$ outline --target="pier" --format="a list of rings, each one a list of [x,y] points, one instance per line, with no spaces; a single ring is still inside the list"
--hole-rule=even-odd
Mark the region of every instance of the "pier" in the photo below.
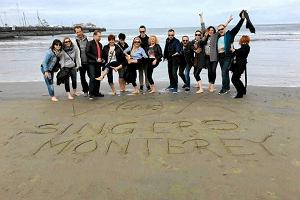
[[[73,27],[48,27],[30,26],[28,27],[0,27],[0,39],[1,39],[26,36],[43,36],[65,34],[69,34],[74,33]],[[105,32],[106,30],[105,28],[91,27],[83,27],[84,32],[88,33],[89,32],[93,32],[96,30],[100,30],[101,32]]]

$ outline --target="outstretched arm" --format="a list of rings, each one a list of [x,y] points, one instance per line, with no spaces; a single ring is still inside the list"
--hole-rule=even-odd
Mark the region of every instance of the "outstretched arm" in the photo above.
[[[203,14],[203,12],[201,12],[200,14],[199,12],[201,26],[201,31],[204,32],[205,32],[205,28],[206,30],[205,25]]]
[[[237,34],[242,26],[245,19],[244,12],[245,11],[242,11],[240,17],[241,15],[241,18],[237,25],[233,28],[230,32],[232,36],[232,39],[234,39],[234,38]]]
[[[224,23],[224,24],[226,28],[233,19],[233,16],[231,15],[230,15],[227,21]]]

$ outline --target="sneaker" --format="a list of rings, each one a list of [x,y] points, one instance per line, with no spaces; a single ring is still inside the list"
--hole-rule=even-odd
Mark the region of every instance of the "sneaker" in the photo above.
[[[188,86],[185,84],[181,87],[184,89]]]
[[[89,100],[94,100],[94,96],[92,95],[90,95],[89,98]]]
[[[88,93],[86,91],[83,95],[84,97],[88,97]]]
[[[185,91],[188,91],[186,92],[190,91],[190,88],[189,87],[185,87]]]
[[[223,95],[229,93],[231,91],[229,90],[221,89],[219,93],[219,95]]]
[[[165,90],[172,90],[174,88],[171,86],[172,85],[168,86]]]
[[[170,91],[174,94],[178,93],[178,89],[174,88]]]

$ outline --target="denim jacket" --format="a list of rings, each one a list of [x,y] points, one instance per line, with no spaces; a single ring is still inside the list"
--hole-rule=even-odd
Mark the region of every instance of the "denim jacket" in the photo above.
[[[57,60],[57,57],[51,49],[49,49],[46,53],[46,55],[43,61],[41,66],[42,70],[43,73],[49,71],[51,71],[53,68]]]

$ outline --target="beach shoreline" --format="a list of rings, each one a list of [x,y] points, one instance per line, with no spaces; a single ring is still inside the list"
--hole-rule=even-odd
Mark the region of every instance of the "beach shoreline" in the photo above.
[[[67,99],[63,86],[54,88],[61,101],[53,103],[48,98],[45,83],[0,83],[0,156],[1,162],[0,177],[0,198],[19,200],[62,199],[66,200],[93,199],[115,200],[124,199],[140,200],[183,199],[220,199],[224,200],[241,199],[247,200],[258,199],[282,199],[297,200],[300,192],[299,184],[300,174],[299,142],[300,100],[299,88],[275,88],[250,86],[244,99],[233,99],[230,94],[221,96],[216,93],[195,94],[195,87],[190,93],[180,92],[176,94],[162,92],[155,94],[111,96],[108,84],[104,83],[101,90],[106,96],[90,102],[86,97],[81,96],[72,101]],[[168,83],[158,82],[159,90],[164,89]]]

